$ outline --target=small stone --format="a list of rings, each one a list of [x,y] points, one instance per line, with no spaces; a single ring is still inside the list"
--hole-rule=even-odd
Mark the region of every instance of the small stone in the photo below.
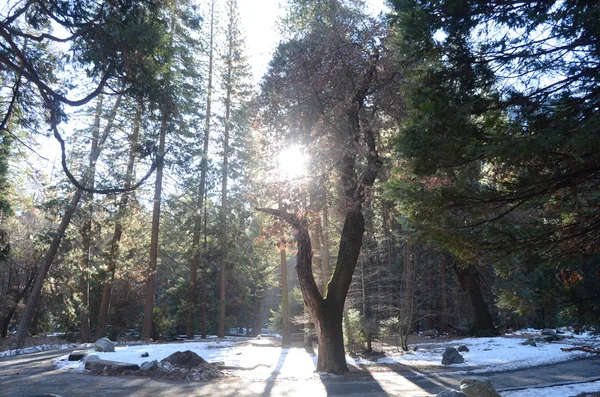
[[[472,378],[470,379],[464,379],[460,381],[460,385],[461,391],[469,397],[502,397],[494,388],[489,380]]]
[[[147,352],[145,352],[141,354],[141,357],[145,357],[143,358],[148,357],[149,357],[149,353]]]
[[[95,343],[95,347],[96,351],[103,352],[113,352],[115,351],[115,347],[113,343],[107,338],[99,338]]]
[[[447,347],[449,348],[446,348],[443,354],[442,360],[442,364],[445,365],[449,365],[453,364],[464,363],[464,359],[461,355],[456,349],[452,347]]]
[[[457,348],[458,353],[459,352],[469,352],[470,350],[467,346],[463,345],[462,345]]]
[[[493,350],[489,348],[485,348],[485,349],[482,350],[484,351],[489,351]]]

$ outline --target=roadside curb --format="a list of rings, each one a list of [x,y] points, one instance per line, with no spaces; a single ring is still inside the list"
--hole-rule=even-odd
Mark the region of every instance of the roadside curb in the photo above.
[[[560,382],[544,384],[532,386],[519,387],[505,388],[500,388],[496,390],[499,392],[516,391],[530,389],[535,389],[551,387],[565,386],[577,384],[589,383],[593,382],[600,381],[600,376],[596,377],[588,378],[582,380],[572,381]]]

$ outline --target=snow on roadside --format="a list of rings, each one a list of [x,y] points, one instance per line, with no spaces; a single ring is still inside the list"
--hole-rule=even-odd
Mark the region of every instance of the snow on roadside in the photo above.
[[[234,372],[247,380],[265,381],[284,378],[289,380],[296,379],[308,379],[318,377],[314,372],[316,367],[316,357],[310,356],[302,349],[267,346],[268,339],[252,340],[257,345],[263,344],[264,346],[249,345],[247,338],[240,339],[229,337],[225,340],[208,339],[208,341],[126,346],[116,346],[115,352],[109,353],[96,352],[93,348],[89,350],[89,355],[96,355],[103,359],[131,363],[139,365],[146,361],[161,360],[177,351],[190,350],[209,362],[221,362],[228,366],[233,366],[253,369]],[[84,362],[68,362],[68,354],[56,359],[55,364],[59,370],[84,372]],[[148,357],[142,357],[142,353],[148,353]]]
[[[454,364],[448,367],[457,368],[463,368],[471,373],[497,372],[560,362],[587,355],[581,351],[565,352],[560,349],[571,347],[575,344],[579,345],[590,339],[590,335],[586,334],[572,338],[568,338],[558,342],[546,343],[538,343],[536,347],[520,345],[526,339],[511,337],[477,338],[468,338],[450,341],[436,342],[432,338],[432,342],[416,344],[417,350],[404,353],[397,353],[381,359],[374,362],[362,359],[355,359],[349,358],[349,362],[359,365],[388,364],[400,364],[416,366],[440,366],[442,354],[447,347],[453,347],[457,348],[462,345],[467,346],[469,352],[460,352],[466,361],[461,364]]]
[[[321,376],[315,372],[317,356],[308,355],[304,349],[298,348],[284,349],[277,347],[256,345],[269,343],[276,338],[250,339],[243,337],[228,337],[224,340],[213,338],[201,341],[147,344],[117,345],[115,353],[101,353],[94,351],[93,345],[79,345],[73,344],[40,346],[22,350],[21,352],[35,352],[53,349],[89,349],[89,354],[94,354],[104,359],[140,364],[147,361],[155,360],[159,361],[177,351],[191,350],[210,362],[222,362],[228,366],[235,366],[255,369],[233,372],[242,379],[260,381],[278,379],[311,379]],[[585,354],[580,352],[565,352],[560,349],[576,345],[597,343],[599,341],[590,335],[580,335],[572,337],[567,333],[568,338],[558,342],[540,343],[536,347],[520,345],[528,336],[532,336],[530,331],[528,334],[489,338],[469,338],[454,340],[433,339],[429,342],[410,345],[417,350],[404,353],[395,353],[387,352],[387,356],[378,360],[357,359],[347,356],[348,364],[363,365],[400,364],[411,366],[442,368],[441,359],[445,347],[467,346],[470,351],[461,353],[465,359],[465,363],[442,367],[445,369],[452,368],[465,373],[479,373],[503,371],[554,363],[568,360]],[[60,370],[84,372],[84,362],[69,362],[66,355],[56,360],[55,364]],[[14,355],[16,351],[0,352],[0,357]],[[142,353],[148,353],[149,357],[141,357]]]
[[[595,381],[597,382],[582,383],[567,385],[550,387],[540,388],[535,388],[523,390],[501,392],[502,397],[546,397],[550,396],[573,397],[585,393],[600,392],[600,381]]]
[[[94,346],[94,344],[81,344],[69,343],[71,344],[47,345],[42,345],[34,346],[22,349],[13,350],[9,350],[0,352],[0,358],[18,355],[21,354],[33,353],[51,350],[77,349],[84,349],[89,348]]]

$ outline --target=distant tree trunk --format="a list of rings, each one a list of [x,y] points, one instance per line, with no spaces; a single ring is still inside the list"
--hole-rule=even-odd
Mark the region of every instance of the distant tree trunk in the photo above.
[[[329,221],[328,206],[326,202],[322,210],[322,225],[321,252],[323,285],[324,297],[327,293],[327,285],[331,277],[330,262],[329,232]]]
[[[405,351],[409,350],[408,349],[407,339],[412,329],[414,309],[413,305],[414,301],[414,244],[411,240],[410,234],[407,239],[404,251],[404,267],[403,271],[404,285],[404,292],[401,310],[401,348]]]
[[[15,291],[12,295],[8,295],[13,299],[14,304],[8,309],[2,320],[1,334],[0,335],[2,338],[6,338],[8,333],[8,329],[10,322],[16,311],[18,307],[18,303],[27,296],[27,294],[36,276],[35,269],[31,269],[29,276],[24,286]],[[9,287],[10,289],[10,282]]]
[[[471,331],[474,335],[482,336],[497,335],[498,333],[494,326],[492,317],[488,306],[484,299],[479,282],[480,274],[475,265],[471,265],[464,267],[456,265],[455,269],[459,283],[468,296],[471,304],[473,315],[473,323]]]
[[[227,200],[228,178],[229,142],[231,126],[231,102],[233,86],[232,76],[233,70],[233,42],[232,35],[230,35],[228,46],[228,55],[226,61],[227,74],[225,83],[226,87],[225,110],[225,122],[223,140],[222,188],[221,193],[220,226],[220,251],[221,255],[219,268],[220,272],[220,290],[219,313],[218,338],[223,338],[225,329],[226,303],[227,255]]]
[[[434,269],[431,265],[431,259],[428,255],[426,268],[427,274],[427,306],[426,329],[430,330],[434,329],[434,317],[436,297],[434,286]]]
[[[283,236],[281,238],[280,258],[281,276],[282,300],[282,320],[283,324],[282,337],[282,346],[286,347],[290,345],[290,335],[289,292],[288,281],[287,262],[285,244],[285,240]]]
[[[312,231],[313,253],[313,262],[316,274],[318,275],[318,283],[321,293],[324,294],[324,289],[321,289],[324,285],[324,275],[322,263],[322,243],[321,245],[322,228],[320,214],[316,213],[313,217],[311,224],[313,225]]]
[[[438,328],[439,332],[443,333],[447,332],[448,317],[447,286],[446,278],[447,262],[447,257],[445,254],[440,261],[440,307],[441,305],[440,314],[440,319],[438,323]]]
[[[158,254],[159,229],[162,193],[162,185],[166,134],[170,116],[168,110],[162,109],[162,119],[159,138],[159,143],[154,196],[151,232],[150,253],[150,257],[148,265],[148,271],[146,279],[144,314],[142,333],[142,339],[151,339],[153,334],[153,318],[154,300]]]
[[[206,179],[208,165],[207,162],[210,137],[212,93],[214,38],[214,16],[215,0],[211,0],[210,32],[209,39],[209,58],[206,109],[201,166],[201,175],[198,190],[196,214],[194,220],[194,224],[192,246],[192,256],[190,264],[190,277],[187,295],[187,303],[189,307],[186,320],[186,339],[193,339],[194,335],[194,323],[196,308],[196,292],[197,270],[199,266],[200,258],[200,240],[202,225],[202,213],[204,202]],[[203,322],[201,333],[203,338],[206,338],[205,323]],[[203,297],[202,305],[207,305]],[[206,285],[203,285],[202,289],[206,289]],[[204,283],[204,276],[202,280]]]
[[[107,259],[106,272],[99,311],[96,330],[96,337],[101,338],[106,336],[106,329],[112,290],[112,284],[114,279],[118,257],[119,257],[120,243],[123,231],[123,226],[122,221],[126,213],[129,200],[129,193],[123,193],[119,203],[112,237],[109,243],[109,254]],[[124,184],[125,189],[130,188],[132,184],[136,154],[136,147],[138,142],[141,123],[142,108],[138,103],[133,123],[133,129],[132,133],[129,137],[129,154]],[[119,102],[120,96],[117,100]]]
[[[56,231],[55,235],[39,266],[37,276],[27,303],[26,308],[22,316],[18,327],[17,334],[14,345],[14,349],[22,349],[30,326],[34,320],[34,316],[40,300],[43,286],[53,261],[57,253],[68,226],[83,194],[83,190],[76,189]],[[90,150],[90,162],[96,163],[110,130],[108,126],[104,130],[100,141],[95,150]],[[85,187],[89,182],[88,175],[84,173],[81,183]]]
[[[282,294],[282,346],[286,347],[290,345],[290,327],[289,298],[288,275],[287,269],[286,246],[285,239],[282,228],[279,247],[280,253],[281,286]],[[282,208],[281,192],[278,192],[278,206],[280,210]],[[279,185],[279,190],[281,190],[283,186]]]
[[[256,337],[260,334],[261,330],[262,321],[261,314],[261,298],[259,288],[256,287],[254,297],[254,322],[252,336]]]
[[[82,343],[90,343],[92,338],[91,333],[89,311],[89,272],[92,238],[93,194],[89,192],[85,192],[82,197],[82,209],[87,209],[87,213],[83,212],[84,219],[81,231],[82,239],[82,248],[80,284],[80,289],[81,303],[79,307],[80,319],[80,338]],[[103,106],[103,96],[99,94],[96,106],[94,124],[92,129],[91,144],[91,153],[97,151],[99,143],[101,114]],[[96,161],[90,156],[87,174],[89,187],[94,188],[95,183]]]

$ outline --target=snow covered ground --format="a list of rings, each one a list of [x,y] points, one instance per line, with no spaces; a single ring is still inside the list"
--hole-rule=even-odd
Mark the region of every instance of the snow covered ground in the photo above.
[[[317,357],[300,348],[285,348],[270,346],[277,338],[250,339],[242,337],[227,337],[224,341],[213,338],[188,342],[144,344],[118,345],[113,353],[96,353],[91,345],[60,345],[52,348],[88,349],[90,354],[95,354],[103,359],[140,364],[146,361],[161,360],[177,351],[191,350],[210,362],[221,362],[228,366],[256,367],[250,370],[232,371],[242,381],[299,380],[322,378],[324,375],[315,373]],[[510,370],[565,361],[584,353],[578,352],[565,352],[560,349],[577,345],[596,344],[600,341],[589,334],[578,335],[564,334],[567,338],[559,342],[539,343],[537,347],[520,345],[524,340],[533,335],[539,335],[539,331],[526,330],[509,336],[490,338],[469,338],[453,340],[433,338],[428,342],[414,344],[410,346],[415,351],[403,352],[387,349],[386,356],[377,360],[370,360],[347,357],[348,363],[352,365],[379,366],[387,364],[401,364],[417,367],[430,367],[428,373],[436,372],[435,366],[441,369],[441,356],[446,347],[466,346],[470,351],[461,353],[465,359],[465,363],[449,366],[459,371],[470,374]],[[600,391],[600,382],[563,386],[556,388],[534,389],[502,393],[503,397],[574,396],[586,392]],[[69,362],[66,355],[54,361],[57,368],[64,371],[85,371],[83,362]],[[51,346],[30,348],[34,351],[48,350]],[[0,357],[14,354],[14,352],[0,352]],[[140,357],[144,353],[148,353],[148,357]]]

